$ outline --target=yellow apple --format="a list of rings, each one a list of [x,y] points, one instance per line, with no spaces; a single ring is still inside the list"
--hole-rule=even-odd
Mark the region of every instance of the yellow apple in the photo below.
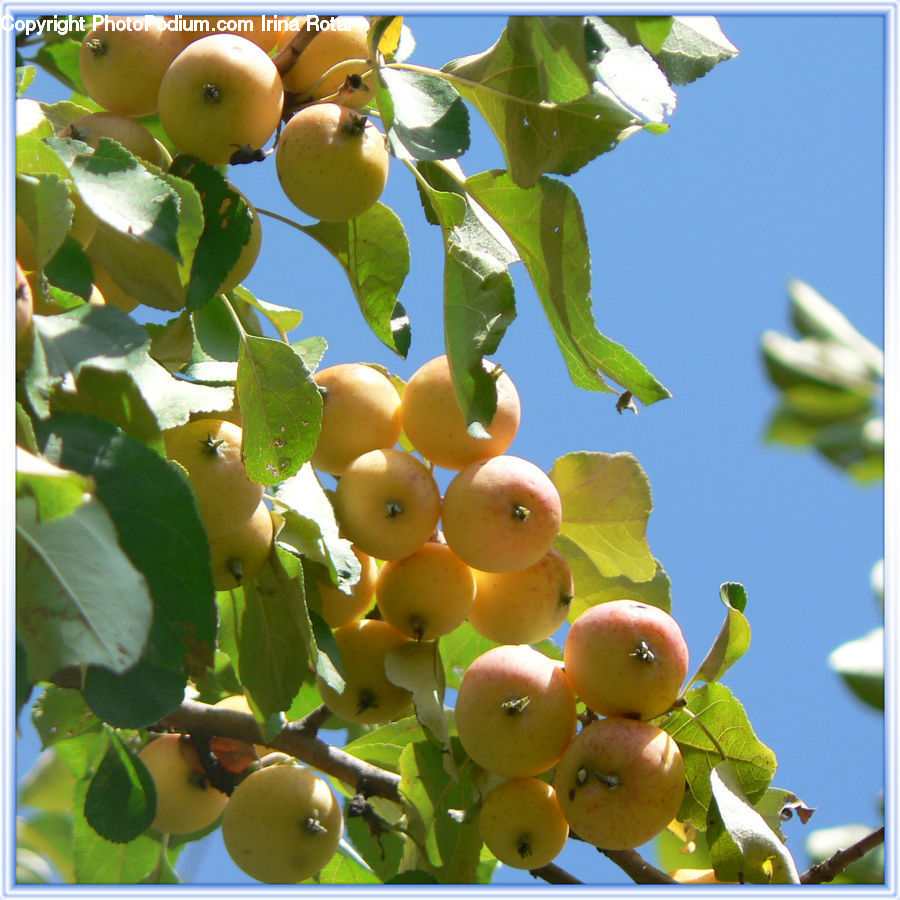
[[[166,134],[179,150],[213,165],[225,165],[239,147],[261,148],[274,133],[282,113],[283,95],[280,77],[272,60],[259,46],[238,35],[218,33],[208,35],[190,43],[169,66],[159,87],[159,116]]]
[[[292,116],[282,130],[276,152],[276,172],[282,188],[289,201],[310,217],[327,221],[346,221],[360,216],[377,202],[385,188],[389,170],[389,156],[384,136],[370,119],[348,108],[334,103],[314,103],[301,109]]]
[[[497,409],[488,430],[489,437],[475,438],[467,431],[467,424],[456,395],[447,355],[442,355],[422,365],[410,378],[404,389],[401,404],[401,422],[407,437],[421,455],[438,466],[456,471],[480,459],[506,453],[517,432],[521,416],[521,406],[518,393],[511,378],[488,361],[483,361],[486,371],[496,372]]]
[[[255,510],[246,521],[234,529],[210,538],[210,549],[214,584],[217,591],[234,589],[256,577],[264,566],[272,550],[274,531],[271,513],[265,501],[261,500]]]

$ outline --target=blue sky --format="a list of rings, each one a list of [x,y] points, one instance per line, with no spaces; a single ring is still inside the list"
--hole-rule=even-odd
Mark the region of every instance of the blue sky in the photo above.
[[[556,458],[576,449],[633,453],[649,475],[654,502],[647,539],[672,580],[673,609],[698,664],[722,623],[719,584],[736,580],[747,586],[753,642],[748,653],[724,679],[745,705],[758,734],[779,756],[775,785],[792,790],[817,810],[809,826],[788,825],[790,845],[804,868],[803,841],[808,830],[851,822],[878,825],[877,795],[883,786],[882,718],[854,701],[826,664],[834,647],[882,623],[869,583],[870,569],[883,554],[883,493],[880,486],[863,489],[810,453],[794,453],[763,443],[762,434],[777,397],[765,379],[758,342],[768,328],[789,333],[787,280],[803,279],[843,310],[865,336],[884,345],[884,19],[873,14],[720,15],[723,31],[742,53],[693,84],[678,88],[678,105],[666,135],[639,134],[568,179],[581,198],[592,247],[594,313],[601,331],[629,348],[672,392],[674,397],[634,414],[616,415],[614,395],[583,392],[571,384],[539,304],[520,266],[515,271],[519,313],[496,357],[514,378],[523,401],[523,423],[511,451],[549,469]],[[407,361],[391,355],[366,328],[338,265],[312,241],[284,224],[265,219],[263,252],[246,285],[264,300],[301,307],[306,319],[291,337],[324,334],[330,345],[325,363],[359,360],[382,363],[404,378],[442,350],[440,234],[423,221],[412,177],[395,164],[383,200],[403,217],[411,241],[412,269],[400,296],[412,319],[412,345]],[[417,46],[412,61],[430,66],[489,47],[503,27],[503,16],[409,15]],[[269,162],[233,170],[234,182],[258,205],[292,216]],[[215,843],[182,857],[196,880],[245,881]],[[556,861],[584,881],[620,881],[620,873],[591,849],[573,845]],[[473,149],[460,160],[469,174],[504,164],[494,139],[473,114]],[[510,873],[509,880],[533,882],[527,874]]]

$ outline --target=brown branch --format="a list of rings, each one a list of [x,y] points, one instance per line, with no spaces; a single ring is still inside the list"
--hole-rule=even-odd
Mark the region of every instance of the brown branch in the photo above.
[[[554,863],[550,863],[541,867],[528,871],[532,876],[543,880],[551,884],[582,884],[584,883]]]
[[[845,849],[838,851],[830,858],[813,866],[799,877],[802,884],[819,884],[830,881],[852,864],[879,846],[884,843],[884,827],[883,826]]]
[[[635,850],[608,850],[597,848],[600,853],[604,855],[617,865],[637,884],[673,884],[678,883],[672,877],[649,863]]]
[[[367,796],[378,796],[399,802],[399,776],[354,757],[346,752],[323,741],[316,736],[322,713],[317,709],[305,720],[289,723],[271,740],[265,740],[254,717],[247,713],[209,705],[186,699],[180,707],[161,720],[160,726],[185,733],[200,732],[221,737],[228,737],[268,746],[275,750],[279,750],[343,782],[356,791],[363,785]],[[304,721],[316,724],[314,728],[304,727]]]
[[[288,45],[282,49],[274,59],[275,66],[282,78],[289,72],[305,49],[318,33],[316,30],[307,30],[308,18],[297,32]],[[319,16],[320,21],[333,20],[337,16]]]

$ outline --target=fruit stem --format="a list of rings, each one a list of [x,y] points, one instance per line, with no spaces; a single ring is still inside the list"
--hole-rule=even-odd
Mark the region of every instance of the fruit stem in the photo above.
[[[511,715],[520,714],[525,710],[531,701],[531,697],[526,695],[526,696],[519,698],[505,701],[501,703],[500,708],[504,711]]]

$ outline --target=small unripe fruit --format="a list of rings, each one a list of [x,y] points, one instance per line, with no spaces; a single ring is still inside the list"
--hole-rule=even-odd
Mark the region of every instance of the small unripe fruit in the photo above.
[[[398,559],[413,553],[431,537],[440,516],[441,502],[439,487],[430,471],[419,459],[401,450],[392,448],[369,451],[356,458],[343,470],[333,498],[338,521],[345,536],[362,551],[378,559]]]
[[[521,777],[537,775],[551,768],[559,759],[574,735],[577,721],[575,697],[566,675],[556,663],[528,645],[500,645],[482,654],[471,663],[462,680],[456,701],[456,723],[460,740],[471,759],[486,770],[507,777]]]
[[[577,695],[590,709],[601,715],[650,719],[669,710],[677,698],[688,670],[689,652],[681,630],[674,618],[660,608],[632,600],[620,600],[601,603],[588,608],[575,619],[567,634],[564,651],[566,671]]]
[[[400,437],[400,396],[390,379],[373,367],[360,363],[341,363],[316,371],[314,378],[324,396],[322,422],[319,440],[310,461],[316,469],[339,476],[350,462],[369,450],[394,447]]]
[[[518,778],[506,781],[492,789],[485,798],[479,816],[480,832],[489,850],[504,864],[521,869],[535,869],[549,864],[563,849],[568,839],[569,827],[560,807],[554,788],[544,781],[536,778]]]
[[[469,621],[480,634],[497,643],[516,644],[535,643],[549,637],[565,622],[574,594],[574,586],[572,572],[565,559],[553,548],[536,563],[524,569],[502,573],[493,573],[474,570],[477,588],[474,602],[469,614]]]
[[[125,116],[143,116],[157,111],[157,97],[162,79],[173,60],[184,48],[185,40],[178,32],[168,30],[162,17],[112,16],[89,31],[82,43],[79,55],[79,70],[84,87],[90,97],[106,110]],[[129,23],[143,27],[117,29]]]
[[[460,558],[474,568],[490,572],[507,572],[526,568],[541,559],[550,549],[559,532],[562,519],[561,501],[555,485],[540,468],[530,461],[510,455],[501,455],[472,463],[457,474],[448,485],[443,501],[442,514],[444,536],[448,544]]]
[[[463,622],[471,608],[475,593],[475,581],[471,568],[464,563],[443,543],[428,542],[411,554],[401,559],[387,561],[380,570],[375,588],[378,606],[385,620],[407,636],[420,640],[430,640],[447,634]]]
[[[117,284],[108,270],[95,260],[91,259],[91,264],[95,286],[99,289],[108,305],[114,306],[126,312],[131,312],[139,305],[140,301],[127,293]]]
[[[187,738],[176,734],[164,734],[147,744],[138,755],[153,778],[157,794],[157,811],[151,827],[160,831],[175,834],[188,834],[210,827],[228,804],[228,795],[211,786],[204,772],[196,750]]]
[[[344,688],[339,694],[319,676],[318,685],[324,703],[338,716],[348,721],[363,724],[372,724],[390,721],[411,708],[412,694],[389,680],[385,672],[385,659],[388,652],[411,641],[385,621],[374,619],[361,619],[349,623],[335,630],[334,637],[341,657],[345,682]]]
[[[584,841],[606,850],[632,849],[647,843],[666,828],[677,816],[685,790],[685,769],[681,753],[675,741],[664,731],[649,723],[631,719],[613,717],[594,721],[583,728],[567,748],[556,768],[554,784],[562,810],[574,833]]]
[[[264,883],[293,884],[315,876],[336,853],[343,833],[343,816],[338,802],[327,783],[310,769],[297,765],[269,765],[252,773],[239,784],[233,793],[222,822],[222,835],[226,850],[236,865],[253,878]]]
[[[456,471],[480,459],[500,455],[509,448],[518,430],[521,414],[519,395],[511,378],[488,361],[483,361],[486,371],[496,372],[497,410],[488,429],[489,437],[475,438],[468,432],[465,417],[457,399],[447,356],[443,355],[431,360],[420,367],[410,378],[404,389],[401,404],[401,420],[406,436],[421,455],[438,466]]]
[[[276,154],[276,171],[281,186],[290,202],[309,216],[326,221],[346,221],[360,216],[377,202],[385,188],[389,169],[389,156],[384,136],[370,120],[352,110],[334,103],[315,103],[299,110],[285,125],[279,138]]]
[[[273,62],[260,47],[242,36],[218,32],[193,41],[177,57],[165,73],[159,88],[159,117],[168,137],[181,152],[191,154],[212,165],[225,165],[237,149],[243,146],[260,149],[274,133],[282,113],[283,95],[280,77]]]
[[[247,478],[242,455],[242,429],[231,422],[216,418],[201,418],[163,432],[167,456],[185,468],[194,489],[203,523],[211,539],[234,530],[245,523],[256,510],[263,496],[263,487]]]

